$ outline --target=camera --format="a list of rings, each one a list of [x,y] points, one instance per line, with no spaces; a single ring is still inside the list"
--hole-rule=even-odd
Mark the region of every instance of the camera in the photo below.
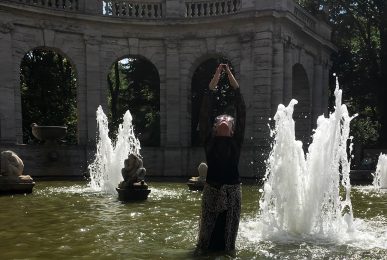
[[[227,68],[227,64],[221,64],[221,66],[224,70],[225,69]]]

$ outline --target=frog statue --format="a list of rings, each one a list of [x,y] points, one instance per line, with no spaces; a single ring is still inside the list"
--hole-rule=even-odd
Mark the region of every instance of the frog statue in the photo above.
[[[119,200],[124,202],[129,201],[146,200],[151,190],[148,189],[148,185],[144,182],[144,178],[147,170],[143,166],[143,162],[141,158],[137,155],[133,154],[129,154],[128,158],[124,162],[124,168],[121,169],[122,176],[124,180],[119,183],[117,190],[119,196]]]
[[[119,188],[129,188],[133,186],[137,186],[139,185],[143,186],[145,185],[144,180],[144,178],[146,174],[146,170],[143,166],[143,162],[141,158],[137,155],[133,154],[129,154],[128,158],[124,162],[124,168],[121,169],[122,176],[124,180],[119,184]]]

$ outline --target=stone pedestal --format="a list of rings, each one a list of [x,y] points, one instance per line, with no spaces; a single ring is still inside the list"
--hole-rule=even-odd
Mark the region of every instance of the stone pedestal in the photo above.
[[[199,177],[194,177],[190,179],[189,180],[187,183],[189,190],[196,191],[202,191],[204,189],[205,181],[200,180]]]
[[[118,198],[119,200],[124,202],[131,201],[138,201],[145,200],[149,197],[148,196],[151,191],[146,183],[142,181],[143,182],[134,183],[130,185],[120,185],[124,183],[124,182],[121,183],[117,189],[116,187],[116,189],[118,193]]]
[[[11,178],[7,176],[0,176],[0,194],[26,194],[32,193],[33,188],[35,185],[35,183],[31,177],[27,175],[23,175],[18,178]]]

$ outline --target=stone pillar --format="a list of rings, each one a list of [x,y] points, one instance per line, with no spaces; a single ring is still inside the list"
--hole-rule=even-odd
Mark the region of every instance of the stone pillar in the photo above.
[[[85,35],[84,38],[85,42],[86,68],[85,67],[86,75],[86,101],[82,101],[87,103],[86,109],[87,131],[87,139],[89,145],[94,145],[96,140],[96,132],[97,128],[96,119],[96,111],[98,107],[101,103],[101,84],[100,80],[101,76],[100,65],[100,36],[96,35]]]
[[[248,108],[251,108],[254,102],[253,95],[254,95],[253,76],[253,71],[252,48],[252,44],[254,37],[254,33],[247,33],[240,35],[241,48],[240,49],[240,76],[239,83],[241,87],[241,93],[243,94],[246,105],[247,110],[246,121],[246,126],[252,126],[254,123],[254,116],[253,111]],[[250,138],[247,138],[253,136],[252,127],[246,127],[245,138],[247,142],[245,145],[248,143]]]
[[[284,105],[288,105],[292,98],[292,91],[293,69],[292,52],[292,48],[289,43],[284,49],[284,84],[283,99]]]
[[[253,51],[252,55],[253,59],[253,67],[254,87],[253,85],[254,90],[253,97],[254,102],[252,108],[254,116],[254,125],[252,126],[254,133],[254,142],[256,146],[256,160],[254,163],[256,175],[263,176],[265,172],[265,166],[264,162],[267,158],[269,146],[269,130],[267,125],[271,116],[271,96],[272,74],[272,54],[273,50],[272,43],[272,33],[267,31],[256,32],[253,41]]]
[[[15,104],[16,106],[15,97],[15,88],[20,86],[16,86],[16,82],[14,80],[14,74],[13,65],[14,63],[12,55],[12,38],[11,33],[14,27],[11,23],[2,23],[0,26],[0,68],[1,66],[0,75],[0,143],[8,142],[9,143],[14,143],[21,140],[16,140],[16,131]]]
[[[276,113],[278,105],[283,103],[284,99],[283,91],[284,85],[284,47],[282,42],[280,38],[275,38],[273,46],[273,60],[272,79],[271,100],[271,104],[272,116]]]
[[[240,172],[242,173],[244,177],[256,177],[256,171],[254,163],[256,156],[254,153],[254,149],[256,145],[254,136],[255,134],[253,127],[255,122],[256,115],[254,109],[252,109],[255,103],[254,96],[254,73],[253,56],[252,58],[253,51],[252,47],[253,43],[254,35],[253,33],[242,33],[239,38],[241,46],[240,47],[240,74],[238,81],[241,89],[240,90],[243,95],[246,105],[246,120],[245,135],[239,167]]]
[[[322,75],[323,71],[322,68],[321,59],[318,59],[314,65],[314,78],[313,82],[312,103],[312,119],[313,127],[316,127],[317,118],[325,111],[322,110],[322,106],[323,100],[322,101],[323,94],[323,80]]]
[[[164,169],[165,175],[172,176],[177,176],[181,175],[181,164],[182,158],[180,146],[180,112],[180,78],[179,67],[178,39],[165,39],[166,57],[165,61],[166,67],[166,89],[165,93],[166,103],[165,109],[166,117],[166,125],[165,156],[164,160],[165,164]]]
[[[328,60],[325,64],[325,61],[322,66],[322,94],[321,101],[322,99],[321,109],[321,113],[324,113],[325,116],[328,116],[328,108],[329,90],[329,71],[330,67],[328,64]]]

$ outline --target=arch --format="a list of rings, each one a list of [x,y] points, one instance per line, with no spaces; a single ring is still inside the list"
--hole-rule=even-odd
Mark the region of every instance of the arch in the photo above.
[[[79,140],[78,133],[79,126],[78,113],[78,87],[77,72],[73,62],[61,51],[55,48],[45,47],[36,47],[26,52],[21,60],[19,65],[20,71],[20,93],[22,117],[23,139],[23,143],[36,142],[37,140],[33,138],[30,127],[31,123],[36,123],[39,125],[65,125],[68,127],[65,139],[68,144],[77,144]]]
[[[143,146],[160,146],[160,75],[155,65],[148,59],[140,55],[124,55],[114,61],[110,67],[110,71],[107,73],[109,114],[108,114],[110,130],[113,138],[115,135],[116,129],[122,121],[122,117],[125,111],[129,109],[133,117],[133,123],[135,128],[135,132],[140,141]],[[116,76],[118,72],[119,77]]]
[[[199,126],[198,128],[201,103],[204,93],[208,89],[208,85],[212,78],[218,64],[221,63],[228,63],[232,71],[234,71],[231,61],[227,57],[217,54],[212,55],[208,55],[204,56],[197,60],[194,64],[197,64],[196,67],[191,76],[191,84],[189,101],[189,111],[191,124],[191,146],[198,146],[202,144],[202,140],[200,140],[199,134]],[[223,87],[218,91],[217,95],[221,96],[222,94],[224,102],[219,103],[216,109],[220,113],[226,109],[229,102],[229,100],[232,96],[228,82],[227,78],[224,74],[220,79],[220,83]]]
[[[303,66],[299,62],[292,67],[292,93],[294,99],[298,100],[298,104],[296,106],[293,115],[295,122],[295,131],[296,139],[303,141],[304,147],[310,142],[311,138],[311,124],[312,120],[311,101],[311,95],[310,86],[307,74]]]

